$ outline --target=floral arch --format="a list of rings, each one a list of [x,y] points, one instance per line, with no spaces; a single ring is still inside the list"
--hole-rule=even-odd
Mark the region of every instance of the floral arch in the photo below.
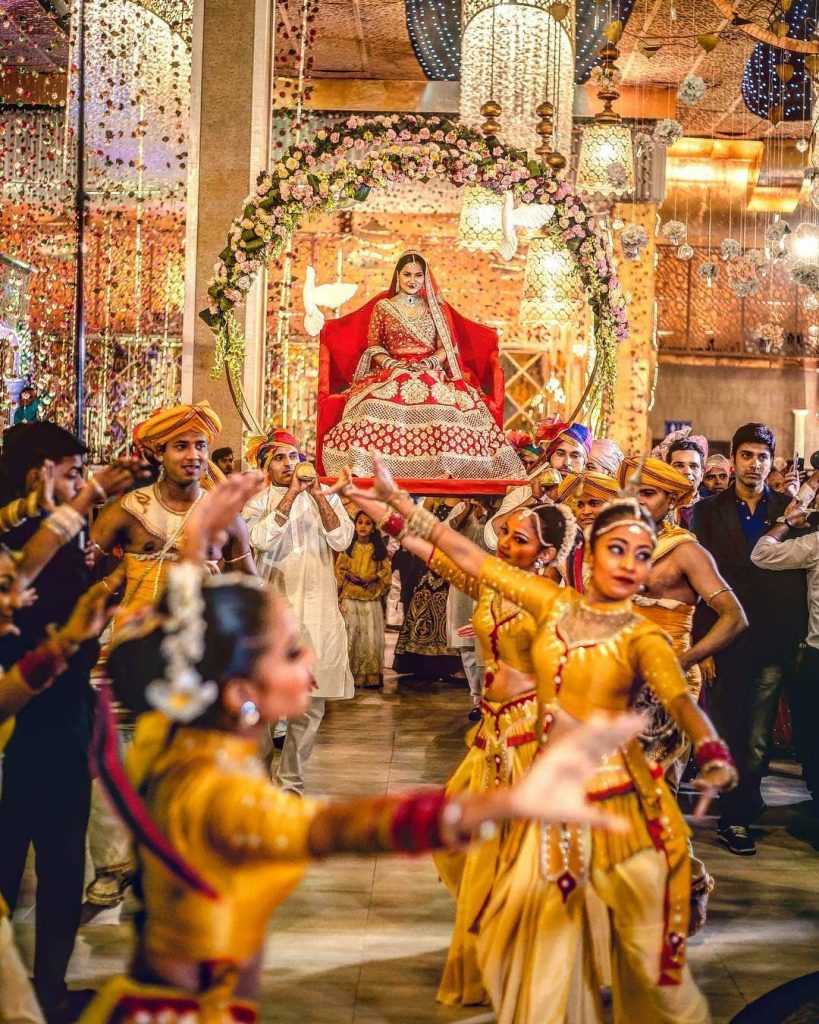
[[[508,149],[492,136],[445,117],[405,114],[389,114],[370,117],[353,116],[318,131],[313,138],[291,145],[278,164],[261,175],[241,214],[231,225],[227,245],[219,255],[208,290],[209,308],[199,314],[217,336],[214,377],[226,369],[234,398],[238,392],[245,352],[244,337],[233,312],[242,305],[258,271],[285,250],[289,237],[305,217],[365,201],[371,189],[406,181],[426,182],[437,177],[458,185],[476,184],[500,195],[512,190],[518,203],[550,204],[556,210],[544,229],[573,254],[594,325],[595,363],[581,405],[611,397],[616,379],[616,346],[628,337],[626,302],[620,287],[613,253],[605,231],[567,180],[558,179],[546,165],[528,157],[525,151]]]

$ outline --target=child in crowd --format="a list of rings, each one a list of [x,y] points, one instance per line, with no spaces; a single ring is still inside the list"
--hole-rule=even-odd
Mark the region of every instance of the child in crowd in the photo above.
[[[392,569],[385,542],[373,521],[366,513],[359,511],[355,517],[355,536],[346,552],[338,556],[335,569],[339,587],[340,607],[347,629],[350,666],[356,685],[366,688],[377,688],[383,686],[384,648],[384,616],[382,598],[390,589]]]

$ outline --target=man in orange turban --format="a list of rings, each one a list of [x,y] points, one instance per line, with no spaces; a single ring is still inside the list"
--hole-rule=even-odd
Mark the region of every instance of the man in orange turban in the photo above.
[[[653,567],[645,592],[634,599],[642,615],[660,625],[668,635],[687,677],[690,692],[697,698],[701,685],[700,664],[725,646],[747,627],[747,620],[739,601],[718,571],[712,557],[688,531],[670,521],[676,507],[690,499],[694,489],[688,479],[665,462],[649,456],[642,464],[637,489],[637,499],[655,521],[658,533],[658,543],[653,556]],[[649,714],[649,725],[641,738],[648,757],[664,767],[669,785],[676,793],[689,756],[690,746],[684,734],[648,691],[643,691],[637,705]],[[705,922],[708,895],[713,888],[713,880],[692,851],[691,933],[698,931]],[[695,607],[702,599],[718,616],[711,629],[693,645],[691,633]],[[618,471],[622,486],[634,480],[642,459],[632,456],[625,459]]]
[[[222,421],[206,400],[192,405],[183,404],[159,410],[134,428],[134,442],[148,458],[160,462],[162,453],[169,441],[188,432],[196,432],[206,439],[208,446],[211,446],[222,429]]]
[[[628,456],[623,460],[618,471],[618,478],[623,488],[628,484],[640,465],[640,488],[644,485],[661,491],[671,499],[665,512],[666,516],[675,509],[687,505],[694,493],[694,486],[684,475],[669,464],[655,457],[648,457],[643,460],[636,456]],[[653,509],[646,505],[650,513],[658,520]]]
[[[180,405],[158,411],[135,428],[134,439],[141,452],[160,469],[159,479],[153,484],[133,490],[106,505],[92,527],[90,549],[93,560],[121,557],[126,573],[126,587],[121,606],[125,615],[162,597],[168,566],[177,560],[187,520],[207,485],[224,478],[217,468],[209,464],[208,451],[221,429],[221,420],[206,401],[192,405]],[[129,839],[97,791],[93,792],[89,843],[96,874],[86,893],[88,901],[101,907],[119,904],[132,871]],[[216,572],[222,564],[226,569],[256,575],[246,526],[241,516],[235,516],[224,547],[209,552],[211,569]],[[120,613],[105,637],[103,649],[95,674],[99,678],[105,676],[105,659],[118,624],[123,620]]]

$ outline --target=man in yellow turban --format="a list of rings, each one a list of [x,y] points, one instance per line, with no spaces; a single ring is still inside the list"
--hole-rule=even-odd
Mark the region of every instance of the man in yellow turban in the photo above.
[[[658,543],[653,556],[653,567],[645,592],[634,599],[642,615],[660,625],[668,635],[687,677],[689,691],[697,698],[702,679],[700,664],[725,646],[747,627],[747,620],[738,599],[719,573],[712,557],[688,531],[670,521],[676,507],[687,503],[693,492],[692,483],[666,462],[650,457],[644,460],[636,484],[638,501],[654,519],[658,534]],[[638,701],[639,708],[649,714],[649,725],[641,738],[647,756],[665,768],[666,778],[673,791],[677,792],[690,752],[690,745],[677,725],[647,690]],[[705,922],[708,896],[715,884],[701,861],[694,857],[692,852],[691,934],[697,932]],[[691,633],[695,607],[702,599],[718,616],[711,629],[693,645]],[[642,459],[632,456],[624,459],[618,472],[622,487],[633,481]]]
[[[585,531],[593,524],[603,507],[618,495],[619,489],[617,481],[609,475],[595,472],[586,472],[578,474],[570,473],[564,477],[557,491],[556,501],[568,505],[572,510],[579,526]]]
[[[168,566],[177,560],[187,519],[207,488],[224,477],[209,461],[209,450],[221,430],[221,419],[206,401],[193,405],[180,405],[158,411],[134,429],[134,442],[147,459],[159,468],[159,478],[155,483],[131,491],[107,503],[91,529],[90,550],[93,561],[122,559],[126,575],[126,587],[120,611],[104,641],[103,651],[94,675],[104,678],[106,653],[121,617],[157,600],[163,592]],[[89,902],[99,906],[118,905],[132,868],[127,836],[96,791],[93,795],[89,843],[97,876],[85,893]],[[226,545],[209,553],[211,569],[216,573],[221,568],[257,575],[245,522],[238,514],[229,529]]]

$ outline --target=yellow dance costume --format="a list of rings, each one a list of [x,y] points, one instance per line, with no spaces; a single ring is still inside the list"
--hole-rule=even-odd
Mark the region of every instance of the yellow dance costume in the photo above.
[[[603,811],[625,817],[632,827],[624,835],[571,826],[521,825],[519,846],[498,874],[482,919],[477,945],[478,963],[500,1024],[564,1024],[584,920],[584,888],[590,884],[610,911],[614,938],[613,1012],[615,1024],[704,1024],[709,1018],[707,1006],[684,963],[689,907],[690,870],[686,844],[688,828],[657,767],[650,767],[637,740],[606,758],[588,790]],[[665,706],[687,691],[685,679],[666,636],[634,610],[630,601],[594,605],[575,591],[488,558],[479,581],[522,607],[535,619],[537,630],[531,650],[538,690],[538,736],[546,744],[557,707],[580,721],[597,712],[616,714],[632,706],[641,684],[647,684]],[[602,1020],[590,948],[583,950],[584,985],[593,998],[591,1019]]]
[[[470,1005],[489,1002],[475,954],[481,914],[488,901],[497,872],[508,860],[507,845],[515,846],[521,823],[504,824],[492,839],[458,852],[440,852],[434,855],[439,874],[457,901],[455,927],[437,999],[447,1005]],[[484,792],[494,786],[516,783],[529,769],[537,749],[536,723],[537,699],[533,689],[511,700],[500,702],[484,697],[481,703],[482,719],[467,736],[468,753],[448,782],[447,795]],[[533,617],[458,568],[447,556],[436,550],[428,566],[436,573],[477,601],[472,620],[486,666],[485,684],[489,689],[501,662],[522,673],[533,675],[531,648],[536,628]]]
[[[234,994],[253,988],[270,916],[301,881],[309,860],[339,853],[419,852],[440,846],[438,827],[444,797],[442,789],[401,796],[388,795],[333,804],[296,797],[277,789],[266,774],[255,741],[221,731],[173,726],[160,712],[140,715],[134,741],[126,756],[126,769],[132,785],[140,792],[149,815],[179,857],[202,882],[198,885],[173,873],[145,846],[138,845],[143,912],[139,917],[137,950],[130,976],[115,977],[105,984],[81,1018],[82,1024],[174,1024],[184,1018],[186,1024],[253,1024],[257,1016],[254,1004]],[[194,993],[168,985],[155,975],[156,968],[180,961],[195,966],[199,990]]]

